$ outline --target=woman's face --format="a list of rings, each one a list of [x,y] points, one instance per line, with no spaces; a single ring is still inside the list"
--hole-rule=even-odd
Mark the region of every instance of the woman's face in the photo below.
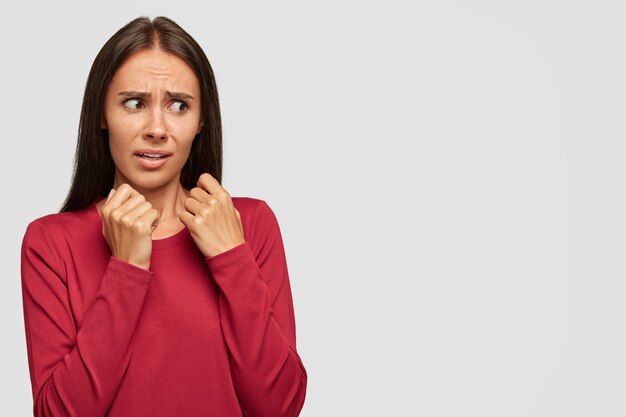
[[[188,158],[194,137],[201,129],[200,107],[201,102],[199,81],[190,66],[178,56],[156,49],[137,51],[125,61],[113,77],[106,94],[102,127],[108,129],[110,150],[115,166],[115,188],[126,182],[141,193],[159,188],[168,188],[179,184],[181,171]]]

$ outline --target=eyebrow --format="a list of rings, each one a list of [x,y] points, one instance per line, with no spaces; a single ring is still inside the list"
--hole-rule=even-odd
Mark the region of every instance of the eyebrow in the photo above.
[[[122,91],[118,95],[131,98],[141,98],[150,97],[151,93],[136,91]],[[188,94],[181,92],[174,92],[166,91],[165,96],[172,99],[177,99],[192,100],[195,98]]]

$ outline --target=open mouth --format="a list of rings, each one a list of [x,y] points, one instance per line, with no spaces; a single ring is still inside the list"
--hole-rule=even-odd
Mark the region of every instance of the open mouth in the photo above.
[[[149,149],[143,149],[137,152],[133,155],[138,158],[137,159],[143,168],[152,170],[157,169],[161,167],[167,163],[167,158],[173,155],[168,152],[164,151]]]
[[[157,154],[137,153],[136,155],[142,158],[145,158],[151,160],[156,160],[163,159],[171,155]]]

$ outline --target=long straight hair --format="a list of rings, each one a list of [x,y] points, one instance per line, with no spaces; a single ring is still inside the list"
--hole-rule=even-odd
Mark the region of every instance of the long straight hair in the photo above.
[[[195,188],[199,176],[206,171],[221,183],[222,171],[222,129],[218,95],[213,70],[203,50],[193,38],[171,19],[164,17],[156,17],[153,21],[146,17],[138,17],[119,29],[104,45],[93,62],[87,81],[81,111],[71,187],[60,212],[80,210],[108,194],[114,183],[115,166],[109,150],[108,130],[100,128],[104,112],[104,103],[108,87],[117,70],[133,53],[146,49],[159,49],[173,54],[183,59],[194,71],[198,78],[201,90],[201,119],[204,125],[193,141],[189,157],[181,172],[180,182],[185,189]]]

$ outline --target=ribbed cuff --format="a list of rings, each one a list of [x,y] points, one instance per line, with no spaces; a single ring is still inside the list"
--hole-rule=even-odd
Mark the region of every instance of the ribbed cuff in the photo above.
[[[230,249],[216,255],[209,257],[205,258],[208,266],[211,269],[230,263],[245,255],[253,254],[251,247],[247,241],[246,241]]]
[[[114,257],[111,257],[107,267],[131,276],[134,278],[139,279],[143,281],[150,282],[154,273],[151,271],[147,270],[135,265]]]

